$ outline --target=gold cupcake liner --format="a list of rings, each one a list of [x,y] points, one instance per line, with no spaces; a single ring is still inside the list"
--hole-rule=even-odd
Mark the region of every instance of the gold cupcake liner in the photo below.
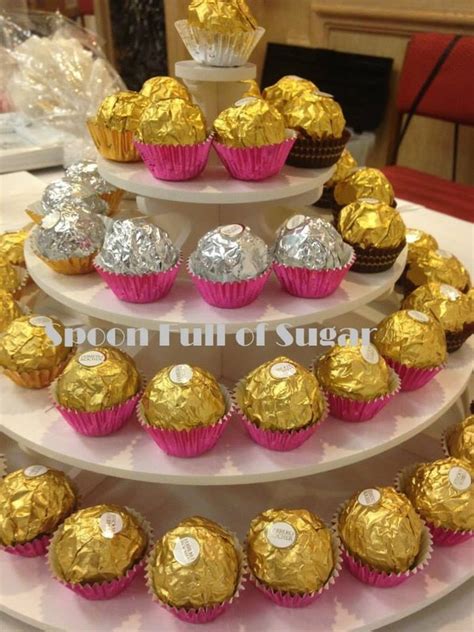
[[[40,389],[49,386],[60,375],[75,352],[75,348],[66,358],[66,359],[56,366],[48,369],[37,369],[29,371],[20,371],[9,369],[4,369],[3,373],[17,385],[24,388],[35,389]]]
[[[43,218],[44,217],[30,208],[28,208],[24,210],[26,213],[35,224],[41,224],[41,222]]]
[[[98,123],[90,118],[87,122],[88,129],[98,151],[105,158],[120,162],[140,162],[141,158],[133,143],[133,134],[130,130],[122,132],[110,129]]]
[[[93,261],[98,252],[96,252],[84,257],[72,257],[62,260],[54,260],[48,259],[36,253],[39,258],[51,268],[51,269],[60,274],[67,275],[78,275],[90,273],[94,271]]]
[[[108,216],[114,215],[117,211],[119,207],[121,201],[126,191],[117,188],[113,191],[101,194],[100,197],[107,203],[108,207]]]

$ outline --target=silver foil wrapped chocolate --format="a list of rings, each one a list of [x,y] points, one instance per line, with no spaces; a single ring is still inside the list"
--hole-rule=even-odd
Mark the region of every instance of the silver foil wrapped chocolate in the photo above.
[[[267,270],[271,263],[271,257],[268,247],[265,242],[248,228],[239,224],[230,224],[232,225],[221,226],[208,232],[199,240],[196,250],[191,254],[190,261],[191,272],[207,280],[219,282],[234,282],[255,278]]]
[[[96,162],[89,160],[83,160],[74,163],[67,168],[65,172],[64,179],[69,182],[90,188],[97,194],[99,195],[116,191],[116,187],[107,182],[100,174],[98,170],[98,166]]]
[[[330,223],[323,219],[306,216],[300,214],[290,218],[278,229],[275,243],[273,247],[273,255],[276,262],[289,267],[299,267],[314,270],[330,269],[342,267],[347,264],[352,254],[352,249],[344,243],[340,235]]]
[[[75,182],[71,182],[63,178],[53,182],[46,187],[42,197],[40,211],[44,216],[55,210],[60,210],[66,204],[70,207],[96,214],[103,215],[107,214],[108,208],[107,204],[91,187]]]
[[[165,230],[155,225],[145,218],[134,218],[136,219],[115,220],[108,227],[102,248],[96,259],[96,263],[105,270],[118,274],[137,275],[166,271],[178,262],[179,256],[179,251],[173,244]]]
[[[62,260],[74,257],[84,257],[98,251],[102,244],[105,233],[105,226],[103,220],[96,215],[73,208],[63,207],[62,211],[53,211],[44,218],[34,233],[36,249],[41,256],[50,260]]]

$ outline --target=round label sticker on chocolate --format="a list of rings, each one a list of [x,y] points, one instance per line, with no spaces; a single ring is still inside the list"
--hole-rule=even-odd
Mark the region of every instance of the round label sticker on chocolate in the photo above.
[[[106,360],[105,354],[99,351],[90,351],[83,353],[79,356],[78,360],[81,365],[85,367],[95,367],[100,365]]]
[[[192,367],[186,364],[181,364],[175,366],[170,370],[169,377],[172,382],[176,384],[186,384],[192,379],[193,375],[193,371]]]
[[[315,90],[315,94],[318,96],[334,99],[334,95],[333,95],[329,93],[317,90],[316,92]]]
[[[29,319],[29,323],[34,326],[45,327],[51,324],[52,322],[51,318],[44,316],[34,316]]]
[[[461,295],[461,291],[460,293],[456,288],[447,284],[442,284],[440,287],[440,291],[442,295],[446,298],[451,301],[455,301],[459,299]]]
[[[364,490],[359,494],[358,499],[359,504],[365,506],[369,506],[374,505],[380,500],[381,496],[380,492],[376,489],[370,488]]]
[[[270,368],[270,372],[271,376],[277,379],[285,379],[292,376],[296,374],[296,370],[295,366],[290,363],[285,362],[275,364]]]
[[[409,245],[410,244],[414,243],[419,240],[421,233],[419,230],[415,229],[409,229],[406,234],[406,241]]]
[[[361,345],[361,354],[364,360],[370,364],[376,364],[379,360],[379,354],[375,346],[371,344],[366,345]]]
[[[449,252],[445,250],[439,249],[436,252],[439,257],[447,259],[452,258],[453,255]]]
[[[294,229],[303,224],[305,220],[305,216],[301,214],[299,214],[292,217],[288,220],[286,224],[286,228],[290,230]]]
[[[176,561],[183,566],[187,566],[195,562],[198,558],[200,554],[200,546],[197,540],[189,535],[184,537],[178,537],[173,549],[173,554]]]
[[[470,486],[472,481],[469,472],[465,469],[461,467],[455,466],[450,469],[449,474],[449,480],[451,484],[455,489],[459,491],[463,491],[467,490]]]
[[[243,226],[239,224],[233,224],[224,226],[220,229],[220,233],[225,236],[232,238],[234,238],[240,235],[244,230],[244,226]]]
[[[248,104],[253,103],[259,100],[257,97],[252,96],[248,96],[240,99],[233,104],[236,106],[243,106]]]
[[[57,211],[52,211],[52,212],[48,214],[42,219],[41,223],[41,227],[46,229],[50,229],[52,228],[59,222],[60,218],[60,213]]]
[[[408,310],[408,314],[412,319],[422,323],[428,323],[430,319],[427,315],[419,311],[415,310]]]
[[[359,202],[363,202],[369,204],[380,204],[381,202],[377,198],[371,197],[363,197],[356,200]]]
[[[29,478],[34,478],[43,475],[49,471],[49,468],[45,466],[41,465],[33,465],[24,469],[24,474]]]
[[[293,526],[285,522],[274,522],[267,527],[266,534],[267,539],[271,544],[277,548],[289,548],[295,543],[297,535],[296,536],[296,531]]]
[[[120,533],[123,528],[123,522],[122,518],[119,513],[111,512],[106,512],[101,515],[99,519],[99,523],[100,529],[104,537],[108,539],[112,539],[116,534]]]

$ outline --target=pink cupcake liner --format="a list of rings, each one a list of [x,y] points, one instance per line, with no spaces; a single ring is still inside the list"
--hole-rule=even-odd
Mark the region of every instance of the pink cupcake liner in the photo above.
[[[192,145],[155,145],[142,143],[136,140],[134,142],[135,146],[140,154],[144,163],[155,178],[170,181],[182,181],[192,179],[196,177],[203,171],[206,166],[212,143],[212,137],[208,137],[206,141]]]
[[[352,253],[348,262],[344,267],[324,270],[312,270],[305,268],[291,267],[276,263],[273,264],[273,269],[278,279],[283,290],[292,295],[303,298],[322,298],[333,294],[341,284],[347,274],[355,261],[355,254],[352,248]]]
[[[107,271],[94,261],[94,265],[95,269],[108,286],[119,299],[125,302],[134,303],[151,303],[159,300],[167,295],[171,289],[176,279],[181,263],[181,258],[177,263],[166,271],[141,275],[133,275],[117,274]]]
[[[32,558],[33,557],[38,557],[46,554],[51,538],[49,535],[44,535],[26,543],[6,546],[2,546],[0,549],[12,555]]]
[[[247,181],[260,181],[276,175],[281,171],[292,148],[296,140],[296,134],[281,143],[256,147],[242,148],[230,147],[214,141],[213,145],[221,161],[231,176],[235,179]]]
[[[400,378],[401,382],[401,391],[409,391],[416,390],[424,386],[429,382],[443,369],[445,365],[429,368],[416,368],[405,365],[386,357],[384,357],[388,365],[396,371]]]
[[[205,302],[213,306],[226,309],[232,309],[244,307],[256,300],[263,290],[266,283],[271,272],[271,267],[256,278],[244,281],[234,282],[216,282],[207,280],[194,274],[191,269],[188,260],[188,272],[196,288]]]

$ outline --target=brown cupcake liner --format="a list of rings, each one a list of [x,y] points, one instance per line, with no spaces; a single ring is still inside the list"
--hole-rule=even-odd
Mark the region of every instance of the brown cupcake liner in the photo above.
[[[471,324],[465,324],[461,331],[445,331],[447,347],[448,353],[452,353],[460,349],[463,345],[473,333],[473,329]]]
[[[97,149],[104,158],[120,162],[138,162],[142,160],[133,142],[133,134],[130,130],[122,132],[110,129],[102,125],[91,119],[87,120],[87,127]]]
[[[345,129],[340,138],[332,137],[316,140],[300,134],[297,139],[286,161],[288,165],[304,168],[323,168],[332,166],[338,161],[351,135],[348,129]]]
[[[110,192],[100,194],[100,197],[107,203],[108,207],[108,216],[114,215],[117,211],[119,207],[121,201],[125,193],[123,189],[118,188]]]
[[[356,245],[351,244],[355,251],[356,255],[356,260],[352,268],[352,272],[371,273],[376,273],[388,270],[394,265],[399,255],[405,247],[406,244],[405,239],[399,246],[392,248],[377,248],[373,247],[364,249]]]
[[[320,198],[313,205],[313,206],[330,210],[333,210],[333,215],[336,211],[334,209],[336,208],[337,204],[334,197],[334,188],[325,186],[324,185],[322,194]]]
[[[28,371],[18,371],[10,369],[4,369],[3,373],[16,384],[24,388],[35,389],[40,389],[49,386],[60,375],[71,358],[74,354],[76,350],[74,349],[61,363],[54,367],[47,369],[39,369]]]

